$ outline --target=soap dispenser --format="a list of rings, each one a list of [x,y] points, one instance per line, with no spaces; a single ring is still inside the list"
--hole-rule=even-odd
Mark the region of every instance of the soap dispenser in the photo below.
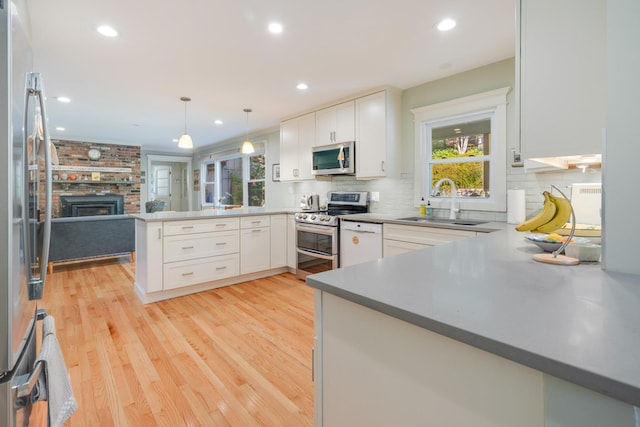
[[[433,209],[430,204],[430,201],[427,202],[426,211],[426,215],[429,219],[433,218]]]
[[[424,201],[424,200],[423,196],[421,199],[421,203],[419,206],[419,215],[422,216],[426,216],[427,214],[427,208]]]

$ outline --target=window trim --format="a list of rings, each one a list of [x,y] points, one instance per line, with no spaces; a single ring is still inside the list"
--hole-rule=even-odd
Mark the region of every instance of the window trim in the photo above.
[[[415,132],[414,206],[419,206],[421,198],[425,197],[437,208],[446,208],[450,203],[449,198],[430,198],[430,190],[425,182],[429,165],[430,155],[426,144],[430,144],[431,135],[426,132],[435,124],[489,112],[494,113],[491,120],[492,138],[492,157],[490,172],[491,193],[489,199],[482,199],[458,198],[461,210],[496,211],[504,212],[506,208],[507,110],[507,94],[511,91],[510,86],[499,89],[413,109]]]

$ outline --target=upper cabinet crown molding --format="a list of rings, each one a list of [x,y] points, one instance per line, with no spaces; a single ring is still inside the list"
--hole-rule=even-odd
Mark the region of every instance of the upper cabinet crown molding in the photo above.
[[[602,152],[602,130],[605,126],[606,4],[605,0],[520,0],[518,7],[518,25],[519,47],[516,58],[518,96],[520,149],[524,159],[576,155]]]

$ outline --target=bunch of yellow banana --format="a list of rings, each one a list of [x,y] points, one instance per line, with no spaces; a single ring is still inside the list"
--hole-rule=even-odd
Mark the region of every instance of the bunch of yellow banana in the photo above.
[[[544,190],[543,194],[545,198],[542,210],[535,216],[515,226],[517,231],[530,231],[544,233],[552,232],[562,227],[570,218],[572,210],[570,202],[565,197],[557,197]]]

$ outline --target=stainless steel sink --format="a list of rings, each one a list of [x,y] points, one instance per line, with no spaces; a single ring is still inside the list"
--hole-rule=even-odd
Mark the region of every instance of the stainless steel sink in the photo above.
[[[409,221],[418,223],[433,224],[443,224],[463,226],[474,226],[488,223],[488,221],[469,220],[461,219],[444,219],[436,218],[414,217],[408,217],[406,218],[400,218],[396,220],[401,221]]]

